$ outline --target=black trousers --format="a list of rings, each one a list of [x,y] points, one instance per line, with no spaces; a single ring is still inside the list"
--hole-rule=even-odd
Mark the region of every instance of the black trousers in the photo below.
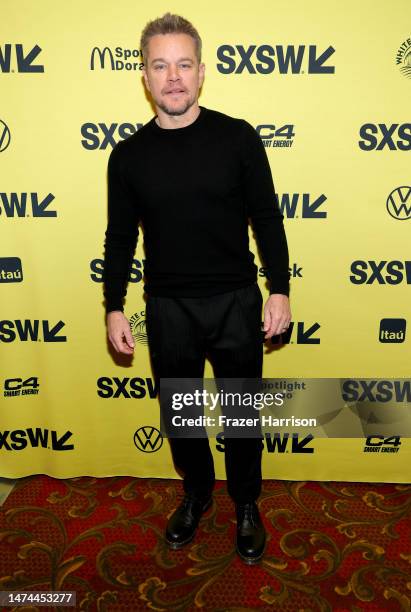
[[[147,296],[146,313],[146,326],[154,377],[159,384],[159,378],[203,378],[206,356],[212,364],[215,378],[243,377],[258,378],[262,377],[263,345],[261,331],[261,311],[263,299],[258,284],[254,283],[244,288],[209,297],[191,298]],[[262,440],[257,438],[229,438],[225,437],[225,462],[228,492],[237,504],[257,500],[261,490],[261,470]],[[201,498],[210,496],[215,480],[213,459],[208,438],[169,438],[174,464],[183,476],[184,491]]]

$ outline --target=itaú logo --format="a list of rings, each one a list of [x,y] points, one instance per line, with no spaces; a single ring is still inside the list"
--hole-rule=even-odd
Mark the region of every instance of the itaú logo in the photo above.
[[[103,48],[95,47],[92,50],[90,60],[90,69],[95,71],[95,67],[98,67],[98,59],[100,69],[105,69],[107,60],[107,66],[113,70],[141,70],[144,64],[142,60],[142,52],[137,49],[125,49],[121,47],[115,47],[114,52],[107,46]],[[134,61],[134,58],[140,58],[140,61]]]

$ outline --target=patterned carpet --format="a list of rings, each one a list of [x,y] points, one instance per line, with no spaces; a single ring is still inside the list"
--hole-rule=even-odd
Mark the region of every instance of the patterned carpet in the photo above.
[[[265,557],[259,566],[248,567],[236,556],[233,546],[235,531],[234,509],[222,480],[216,484],[213,506],[203,518],[195,540],[181,551],[169,551],[162,538],[166,518],[182,498],[181,481],[124,477],[100,479],[88,477],[59,480],[44,476],[20,479],[0,510],[0,590],[72,590],[77,592],[77,611],[132,612],[140,610],[238,612],[249,610],[302,612],[410,611],[411,589],[411,485],[265,481],[259,504],[269,536]],[[50,607],[19,607],[14,610],[55,610]]]

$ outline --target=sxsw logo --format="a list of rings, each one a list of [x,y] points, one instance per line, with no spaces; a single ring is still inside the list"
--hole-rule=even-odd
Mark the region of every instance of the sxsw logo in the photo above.
[[[380,321],[379,338],[380,343],[400,343],[404,342],[405,338],[406,330],[406,319],[397,319],[385,318]]]
[[[124,140],[139,130],[144,125],[140,123],[133,124],[129,123],[114,123],[108,124],[102,123],[94,124],[96,123],[86,122],[81,127],[81,134],[83,138],[81,141],[82,146],[88,150],[95,150],[97,149],[104,150],[109,146],[113,147],[117,144],[118,140]]]
[[[0,71],[4,73],[16,72],[23,73],[44,73],[44,66],[40,64],[35,64],[33,63],[37,58],[41,51],[41,49],[37,44],[29,50],[24,51],[22,44],[4,44],[0,49]],[[11,67],[12,63],[12,57],[15,57],[15,62],[16,70]]]
[[[38,447],[45,448],[57,451],[66,451],[74,449],[74,445],[66,443],[72,435],[72,431],[67,431],[63,434],[59,436],[55,430],[51,430],[38,427],[34,429],[32,427],[24,429],[0,431],[0,450],[5,450],[9,451],[16,450],[18,451],[23,450],[27,447],[38,448]]]
[[[311,434],[307,435],[303,439],[299,440],[299,434],[292,434],[292,436],[288,433],[283,434],[277,433],[273,433],[273,434],[266,432],[263,438],[262,438],[266,452],[271,453],[276,452],[280,454],[286,453],[305,454],[310,454],[314,453],[314,447],[308,446],[315,437]],[[222,432],[216,435],[216,449],[221,452],[224,452],[225,448],[224,434]]]
[[[291,322],[287,331],[281,334],[273,336],[271,339],[271,344],[320,344],[320,338],[315,336],[316,332],[321,328],[320,323],[316,322],[309,326],[304,322]]]
[[[342,397],[345,402],[380,402],[385,403],[393,401],[397,403],[409,403],[411,400],[411,380],[369,380],[348,379],[343,381],[342,390]]]
[[[317,45],[301,45],[297,46],[293,45],[250,45],[246,47],[242,45],[230,45],[226,44],[217,47],[217,58],[221,61],[217,65],[217,70],[223,74],[240,74],[245,71],[251,74],[269,74],[274,72],[275,70],[281,74],[302,74],[306,72],[310,74],[335,74],[335,66],[326,63],[336,50],[331,45],[324,49],[317,49]]]
[[[141,282],[143,279],[144,266],[145,260],[141,260],[133,259],[131,265],[129,273],[128,282],[135,283]],[[99,259],[97,258],[90,261],[90,268],[91,272],[90,277],[92,281],[99,283],[103,283],[104,267],[104,259]]]
[[[16,257],[0,257],[0,283],[5,283],[22,282],[23,278],[23,275],[21,259]]]
[[[411,123],[395,124],[388,126],[385,124],[376,124],[368,123],[361,126],[359,133],[362,139],[358,143],[360,148],[365,151],[376,150],[381,150],[387,147],[390,150],[396,150],[407,151],[411,149]]]
[[[402,186],[398,187],[391,192],[387,199],[386,205],[388,213],[394,218],[398,220],[406,220],[411,218],[411,186]]]
[[[152,378],[147,377],[143,378],[135,377],[131,378],[127,377],[122,378],[114,377],[100,377],[97,381],[97,395],[102,398],[107,399],[116,398],[137,399],[149,398],[154,399],[158,396],[158,389]]]
[[[327,217],[327,212],[321,208],[322,208],[327,198],[323,193],[314,200],[308,193],[298,194],[299,193],[290,194],[286,193],[281,195],[279,206],[282,213],[285,217],[290,218],[322,219]]]
[[[68,337],[58,334],[66,324],[61,320],[51,327],[48,320],[27,320],[0,320],[0,342],[10,343],[16,340],[24,342],[30,341],[59,342],[66,342]]]
[[[120,47],[115,47],[114,52],[107,46],[102,48],[94,47],[91,53],[90,62],[90,70],[95,70],[96,64],[101,69],[108,67],[113,71],[128,70],[141,70],[144,65],[143,61],[138,62],[132,61],[127,61],[131,58],[142,58],[142,52],[137,49],[124,49]]]
[[[354,284],[371,284],[375,283],[382,284],[397,285],[403,282],[407,284],[411,284],[411,261],[401,261],[397,260],[389,261],[369,261],[357,260],[351,263],[351,272],[350,281]]]
[[[54,210],[48,210],[48,208],[55,198],[53,194],[49,193],[44,197],[35,192],[27,193],[26,192],[20,193],[12,192],[10,193],[0,192],[0,215],[5,213],[6,217],[56,217],[58,213]]]
[[[10,131],[7,125],[1,120],[0,121],[0,152],[2,152],[7,149],[9,145],[11,140],[11,136]]]

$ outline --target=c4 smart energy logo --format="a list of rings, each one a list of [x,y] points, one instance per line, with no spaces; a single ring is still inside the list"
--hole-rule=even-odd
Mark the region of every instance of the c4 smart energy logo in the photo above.
[[[365,151],[369,151],[374,150],[379,151],[384,149],[404,151],[409,151],[411,148],[411,123],[395,124],[388,125],[384,124],[365,123],[360,127],[359,134],[361,138],[358,142],[359,147]]]
[[[4,121],[0,120],[0,152],[1,152],[5,151],[8,147],[10,143],[11,139],[11,136],[9,128]]]
[[[86,122],[81,127],[81,134],[83,137],[81,143],[84,148],[88,150],[105,150],[108,146],[113,147],[116,145],[119,140],[124,140],[139,130],[144,125],[140,123],[133,124],[129,123],[114,123],[108,124],[102,123],[94,124],[96,123]]]
[[[9,283],[22,282],[23,278],[23,273],[21,259],[17,257],[0,257],[0,283]]]
[[[403,75],[407,78],[411,78],[411,38],[408,38],[402,43],[397,52],[396,57],[396,64]]]
[[[387,210],[391,217],[398,220],[406,220],[411,218],[411,186],[401,186],[393,190],[388,196],[386,204]]]
[[[386,453],[397,453],[401,444],[400,436],[391,436],[387,437],[376,435],[372,436],[367,436],[363,452]]]
[[[6,44],[0,47],[0,72],[7,73],[13,72],[24,73],[44,73],[44,65],[35,63],[42,49],[37,44],[33,47],[28,49],[24,48],[23,44]]]
[[[265,124],[260,124],[255,128],[263,143],[266,148],[289,148],[293,145],[295,133],[294,130],[294,125],[290,124],[283,125]]]
[[[140,451],[149,453],[159,451],[163,444],[163,437],[160,431],[156,428],[152,426],[143,426],[136,431],[134,435],[134,444]]]
[[[39,391],[39,386],[38,377],[31,376],[25,379],[19,378],[11,378],[5,379],[4,384],[4,391],[3,393],[4,397],[19,397],[25,395],[38,395]]]
[[[405,338],[406,330],[406,320],[401,318],[396,319],[392,318],[385,318],[380,321],[379,338],[380,343],[400,343],[404,342]]]
[[[217,48],[217,57],[219,61],[216,66],[218,71],[222,74],[240,74],[244,73],[265,75],[275,72],[282,74],[335,74],[335,66],[327,62],[336,51],[331,45],[326,48],[319,48],[315,45],[286,45],[247,45],[249,46],[224,44]]]
[[[106,46],[104,47],[94,47],[91,52],[90,61],[90,70],[107,69],[114,71],[127,71],[140,70],[143,68],[144,64],[141,51],[137,49],[125,49],[121,47],[117,47],[113,50]]]

